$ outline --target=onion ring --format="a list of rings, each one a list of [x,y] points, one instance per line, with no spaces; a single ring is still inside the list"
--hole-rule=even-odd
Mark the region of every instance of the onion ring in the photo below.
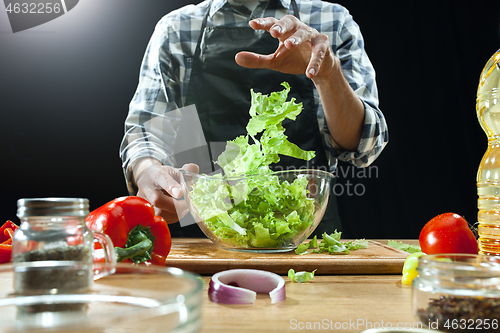
[[[271,299],[271,303],[276,303],[285,300],[286,296],[284,279],[279,275],[267,271],[250,269],[233,269],[216,273],[212,277],[209,286],[208,295],[211,302],[225,304],[254,304],[256,297],[256,293],[268,293]]]

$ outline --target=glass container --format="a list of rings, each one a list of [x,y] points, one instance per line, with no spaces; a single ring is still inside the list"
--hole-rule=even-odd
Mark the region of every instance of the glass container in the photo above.
[[[416,318],[422,322],[424,327],[447,332],[463,332],[467,331],[498,332],[500,328],[500,258],[493,256],[465,254],[438,254],[419,257],[419,262],[417,270],[419,275],[413,282],[412,286],[413,292],[413,311]]]
[[[88,200],[79,198],[34,198],[18,200],[18,214],[21,224],[14,234],[12,248],[12,260],[15,267],[15,275],[14,284],[16,293],[24,295],[44,294],[73,293],[84,292],[92,286],[93,280],[101,277],[109,272],[93,270],[93,262],[94,240],[98,241],[105,250],[107,261],[114,264],[116,260],[112,242],[107,235],[87,228],[85,224],[85,218],[89,212]],[[78,263],[78,265],[66,265],[65,262]]]
[[[311,235],[323,218],[329,199],[331,184],[334,176],[330,173],[320,170],[299,169],[236,177],[225,177],[220,174],[209,176],[181,170],[183,178],[183,192],[192,215],[205,235],[221,248],[234,251],[271,253],[276,252],[284,252],[293,250]]]

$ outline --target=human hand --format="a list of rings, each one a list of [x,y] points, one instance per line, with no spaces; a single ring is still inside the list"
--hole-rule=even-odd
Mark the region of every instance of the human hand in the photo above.
[[[250,26],[256,30],[266,30],[275,38],[279,39],[279,45],[277,49],[273,54],[263,55],[245,51],[238,53],[235,58],[236,62],[243,67],[254,68],[265,68],[289,74],[304,74],[311,79],[327,77],[333,74],[335,66],[340,66],[340,61],[334,54],[332,50],[327,36],[308,26],[292,15],[288,15],[280,20],[272,17],[266,18],[260,18],[250,21]]]
[[[165,166],[158,163],[152,163],[144,169],[136,180],[138,191],[137,195],[149,201],[155,208],[156,215],[162,216],[168,224],[177,222],[188,213],[188,208],[185,200],[181,199],[182,195],[180,182],[181,182],[180,170],[169,166]],[[195,173],[199,173],[199,167],[195,164],[186,164],[181,169]]]

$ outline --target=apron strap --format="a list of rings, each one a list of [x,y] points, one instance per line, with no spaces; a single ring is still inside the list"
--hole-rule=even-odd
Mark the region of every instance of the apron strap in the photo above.
[[[299,10],[297,4],[295,0],[291,0],[291,3],[294,11],[294,15],[296,18],[300,20],[300,15]]]
[[[210,11],[213,1],[214,0],[211,0],[207,8],[207,9],[206,13],[202,22],[202,25],[200,30],[199,37],[197,41],[197,45],[195,50],[194,59],[200,58],[199,57],[201,52],[201,48],[200,47],[203,36],[203,33],[206,27],[206,26]]]

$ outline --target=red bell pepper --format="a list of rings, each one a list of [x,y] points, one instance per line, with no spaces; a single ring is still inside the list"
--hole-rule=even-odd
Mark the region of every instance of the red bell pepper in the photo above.
[[[13,235],[15,231],[18,227],[12,221],[7,221],[0,229],[0,263],[5,263],[11,261],[12,255],[12,241]]]
[[[91,212],[86,219],[86,224],[90,229],[107,234],[112,240],[117,256],[117,261],[151,264],[165,266],[167,256],[171,248],[171,237],[168,225],[164,219],[159,216],[155,216],[154,208],[148,201],[142,198],[134,196],[127,196],[118,198],[113,200]],[[101,262],[104,258],[104,252],[101,256],[96,250],[96,260]],[[100,248],[100,244],[96,244],[96,249]]]

